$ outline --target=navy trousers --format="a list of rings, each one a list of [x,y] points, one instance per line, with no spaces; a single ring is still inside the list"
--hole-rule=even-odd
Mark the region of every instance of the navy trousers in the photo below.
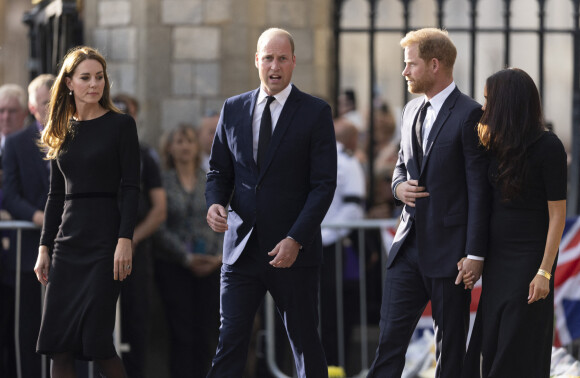
[[[321,378],[329,377],[326,362],[318,331],[318,304],[319,266],[307,267],[275,268],[267,264],[271,257],[258,255],[257,241],[253,234],[241,256],[233,265],[223,264],[221,274],[221,295],[220,308],[221,322],[218,346],[208,377],[242,377],[255,314],[267,291],[271,294],[287,331],[294,357],[298,378],[312,377]]]
[[[405,364],[405,354],[413,332],[429,300],[432,304],[432,312],[436,343],[436,378],[454,378],[460,376],[465,353],[469,322],[470,291],[464,289],[464,285],[454,285],[455,277],[441,278],[431,278],[421,274],[416,236],[413,226],[396,260],[386,273],[381,310],[380,337],[375,359],[367,377],[400,378]]]

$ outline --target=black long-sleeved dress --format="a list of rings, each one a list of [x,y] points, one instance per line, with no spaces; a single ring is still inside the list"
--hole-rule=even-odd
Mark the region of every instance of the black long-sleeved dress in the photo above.
[[[41,327],[36,351],[43,354],[72,353],[78,359],[106,359],[114,356],[113,334],[116,302],[119,294],[120,282],[113,279],[114,254],[118,238],[132,238],[137,215],[140,167],[140,154],[135,122],[131,117],[111,111],[93,120],[74,121],[58,158],[51,161],[51,180],[49,197],[45,209],[45,219],[40,244],[48,246],[52,252],[52,256]]]
[[[490,165],[490,181],[495,188],[490,231],[490,249],[485,260],[482,280],[482,293],[463,377],[479,377],[480,364],[483,378],[504,377],[549,378],[551,349],[553,335],[554,297],[554,278],[550,282],[550,294],[545,298],[528,305],[529,285],[536,275],[543,258],[549,224],[548,201],[565,200],[567,183],[566,153],[560,140],[551,132],[545,132],[528,150],[527,157],[529,165],[524,181],[523,191],[518,198],[507,202],[502,200],[500,188],[495,183],[497,163],[494,159]],[[557,266],[555,261],[551,274]]]

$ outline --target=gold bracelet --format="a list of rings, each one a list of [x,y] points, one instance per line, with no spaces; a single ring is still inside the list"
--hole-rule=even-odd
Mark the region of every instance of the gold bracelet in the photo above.
[[[541,269],[539,269],[537,273],[537,275],[543,276],[549,280],[551,279],[551,274],[545,270]]]

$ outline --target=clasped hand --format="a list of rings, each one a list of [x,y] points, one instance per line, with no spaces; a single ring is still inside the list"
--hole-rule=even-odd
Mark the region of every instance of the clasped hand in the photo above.
[[[221,266],[222,260],[221,256],[216,256],[198,253],[195,253],[188,266],[191,271],[195,276],[203,278],[208,276],[216,270]]]
[[[464,286],[464,289],[469,290],[473,289],[474,286],[481,276],[483,268],[483,261],[470,259],[471,258],[464,257],[457,263],[458,273],[455,283],[457,286],[463,282]]]
[[[457,264],[459,272],[455,282],[456,286],[463,282],[465,289],[472,289],[481,276],[483,265],[483,261],[474,260],[463,257]],[[549,281],[547,278],[537,274],[530,283],[529,286],[529,291],[527,299],[528,304],[531,304],[539,300],[546,298],[550,292]]]

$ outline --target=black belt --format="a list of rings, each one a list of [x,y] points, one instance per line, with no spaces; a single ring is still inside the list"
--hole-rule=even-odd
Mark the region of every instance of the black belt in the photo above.
[[[78,193],[66,194],[65,196],[65,200],[79,199],[84,198],[116,198],[118,193],[114,192],[87,192],[85,193]]]

